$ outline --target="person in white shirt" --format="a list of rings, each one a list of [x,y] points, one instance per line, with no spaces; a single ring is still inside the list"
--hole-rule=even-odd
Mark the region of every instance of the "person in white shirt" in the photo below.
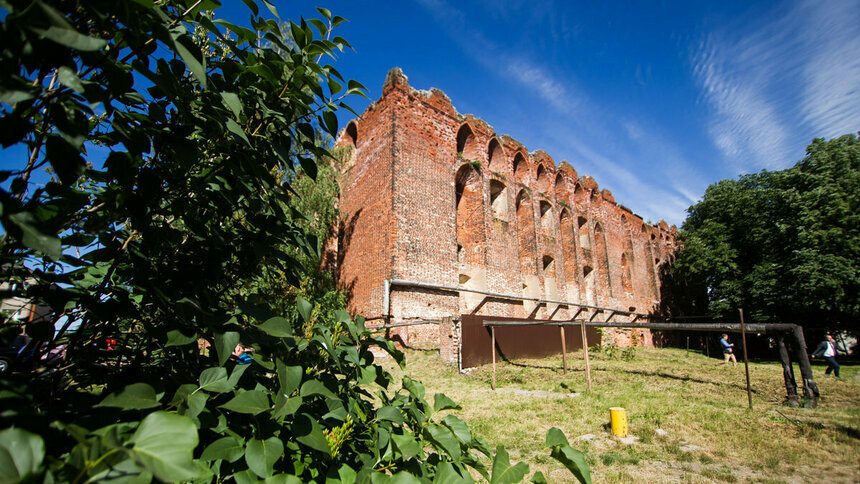
[[[824,374],[829,375],[833,371],[836,378],[840,378],[840,366],[835,359],[838,351],[846,352],[844,348],[839,348],[835,340],[832,335],[828,334],[823,342],[821,342],[813,353],[811,358],[822,357],[827,361],[828,366]]]

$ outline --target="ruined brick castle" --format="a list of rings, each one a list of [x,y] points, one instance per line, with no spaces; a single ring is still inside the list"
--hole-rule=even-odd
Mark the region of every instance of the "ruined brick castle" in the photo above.
[[[660,285],[658,266],[674,253],[677,230],[663,222],[653,226],[613,199],[611,193],[564,161],[558,166],[544,151],[529,151],[512,137],[497,134],[485,121],[458,113],[444,92],[413,90],[399,68],[388,73],[382,96],[339,134],[336,145],[351,147],[342,169],[340,206],[342,220],[334,249],[338,264],[338,282],[351,293],[350,310],[368,318],[397,323],[471,314],[561,320],[573,317],[575,307],[563,304],[569,302],[648,313],[658,305]],[[438,329],[427,325],[397,328],[400,338],[411,343],[440,337]]]

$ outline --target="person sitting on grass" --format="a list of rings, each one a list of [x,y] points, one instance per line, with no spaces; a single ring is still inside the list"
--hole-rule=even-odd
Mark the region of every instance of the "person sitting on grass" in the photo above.
[[[825,371],[825,375],[829,375],[833,371],[836,378],[840,378],[840,366],[836,361],[836,356],[839,351],[846,353],[848,352],[844,348],[839,347],[832,335],[827,334],[824,341],[821,342],[811,356],[812,358],[823,357],[829,365]]]
[[[722,334],[721,338],[720,343],[722,347],[724,356],[724,362],[720,364],[728,364],[729,360],[733,361],[733,366],[737,366],[737,361],[733,351],[734,344],[728,341],[728,334]]]

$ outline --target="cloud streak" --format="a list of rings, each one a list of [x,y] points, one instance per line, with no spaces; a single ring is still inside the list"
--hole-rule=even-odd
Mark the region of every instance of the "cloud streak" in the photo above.
[[[736,25],[703,37],[692,57],[693,76],[701,89],[703,98],[713,110],[708,129],[712,140],[732,169],[749,172],[762,168],[779,169],[790,165],[802,156],[802,147],[814,137],[833,137],[860,129],[860,36],[860,13],[850,2],[819,3],[806,1],[765,13],[774,20],[751,29]]]

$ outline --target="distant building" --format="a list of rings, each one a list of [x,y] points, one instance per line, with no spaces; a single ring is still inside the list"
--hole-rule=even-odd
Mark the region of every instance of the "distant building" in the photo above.
[[[574,310],[562,304],[537,300],[566,301],[643,312],[653,311],[660,299],[658,267],[675,252],[677,229],[662,222],[651,226],[624,206],[617,205],[611,193],[564,161],[559,167],[544,151],[529,151],[512,137],[498,135],[488,124],[469,115],[460,115],[443,92],[412,90],[402,72],[396,68],[387,75],[382,96],[339,134],[336,145],[353,147],[342,170],[340,208],[342,217],[336,245],[328,254],[337,259],[338,283],[351,294],[350,310],[370,318],[380,318],[395,323],[471,314],[560,320],[572,318]],[[405,342],[414,343],[439,339],[437,327],[417,326],[395,331]],[[478,290],[535,300],[515,300],[435,287]],[[390,285],[391,280],[416,282],[425,285]]]

